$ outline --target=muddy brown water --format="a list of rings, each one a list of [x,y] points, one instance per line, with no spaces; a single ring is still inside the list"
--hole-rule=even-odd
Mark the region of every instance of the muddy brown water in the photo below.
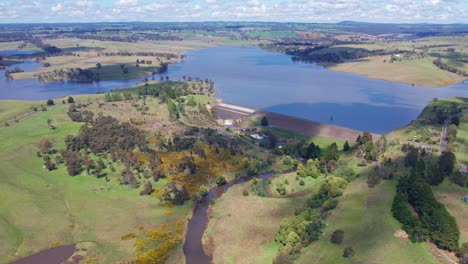
[[[254,178],[266,180],[276,174],[275,172],[271,172],[254,176],[243,177],[230,182],[225,185],[212,188],[205,197],[202,198],[196,205],[193,210],[193,215],[188,225],[188,229],[185,238],[185,242],[183,248],[184,253],[186,257],[186,264],[208,264],[212,262],[212,257],[206,254],[203,248],[202,239],[204,233],[208,223],[208,209],[211,199],[218,198],[232,186],[250,181]]]
[[[65,245],[63,246],[59,246],[45,250],[30,256],[20,259],[16,261],[12,262],[12,264],[59,264],[65,261],[73,255],[76,249],[75,245]]]

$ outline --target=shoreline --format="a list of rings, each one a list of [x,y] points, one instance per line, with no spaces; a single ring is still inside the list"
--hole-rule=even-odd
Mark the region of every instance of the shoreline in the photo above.
[[[220,99],[211,107],[218,118],[225,122],[248,118],[252,118],[259,120],[264,117],[268,118],[269,123],[268,127],[284,129],[307,136],[314,136],[332,139],[354,141],[363,131],[345,127],[323,123],[307,119],[271,112],[260,109],[249,108],[233,104],[223,103],[221,99]],[[240,127],[248,128],[253,126],[242,126]],[[376,133],[371,133],[376,136],[380,136]]]

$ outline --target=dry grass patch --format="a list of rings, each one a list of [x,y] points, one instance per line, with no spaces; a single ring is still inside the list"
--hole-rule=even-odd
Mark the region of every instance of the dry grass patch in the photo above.
[[[302,204],[305,198],[296,198],[286,199],[259,197],[252,194],[244,196],[242,192],[250,183],[241,185],[233,186],[228,192],[218,199],[210,216],[211,219],[208,225],[204,239],[205,243],[211,239],[214,241],[213,258],[213,263],[271,263],[276,253],[276,247],[273,242],[277,230],[282,219],[292,214],[295,207]]]
[[[432,62],[433,58],[405,61],[390,63],[390,56],[376,56],[347,62],[341,64],[333,65],[329,67],[332,70],[347,72],[367,76],[372,78],[418,85],[431,87],[444,86],[456,83],[464,80],[465,78],[456,74],[438,69]],[[385,59],[387,62],[383,63]]]

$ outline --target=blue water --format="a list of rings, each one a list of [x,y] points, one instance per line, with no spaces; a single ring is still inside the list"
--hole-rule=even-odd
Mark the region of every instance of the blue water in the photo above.
[[[265,51],[257,47],[220,47],[187,52],[187,60],[171,65],[167,74],[173,80],[179,80],[184,76],[208,78],[215,82],[218,97],[227,102],[322,122],[378,133],[385,133],[405,125],[415,118],[431,99],[458,96],[468,97],[468,83],[461,83],[447,87],[437,88],[414,87],[410,85],[366,78],[362,76],[328,70],[315,65],[291,61],[290,56]],[[0,70],[0,99],[17,99],[40,100],[61,97],[72,94],[104,92],[119,88],[131,87],[143,79],[138,79],[123,81],[103,81],[96,83],[41,83],[34,79],[28,79],[7,81]],[[32,72],[41,64],[35,62],[18,65]],[[333,115],[333,122],[329,119]]]
[[[33,50],[0,50],[0,55],[29,55],[33,54],[38,52],[34,50]]]

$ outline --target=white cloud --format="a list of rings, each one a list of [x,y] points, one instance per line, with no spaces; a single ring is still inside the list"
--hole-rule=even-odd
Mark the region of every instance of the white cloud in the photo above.
[[[22,22],[39,22],[48,17],[50,22],[70,21],[75,18],[80,18],[79,22],[94,21],[128,21],[132,20],[151,21],[195,21],[222,20],[316,22],[335,22],[345,20],[353,20],[375,22],[468,22],[468,0],[228,0],[111,0],[107,1],[89,0],[0,0],[0,12],[7,14],[0,17],[0,22],[13,22],[12,17],[7,11],[13,9],[17,11],[16,15],[20,17]]]
[[[56,12],[62,10],[63,7],[61,3],[56,4],[58,5],[52,6],[51,10],[54,12]]]

